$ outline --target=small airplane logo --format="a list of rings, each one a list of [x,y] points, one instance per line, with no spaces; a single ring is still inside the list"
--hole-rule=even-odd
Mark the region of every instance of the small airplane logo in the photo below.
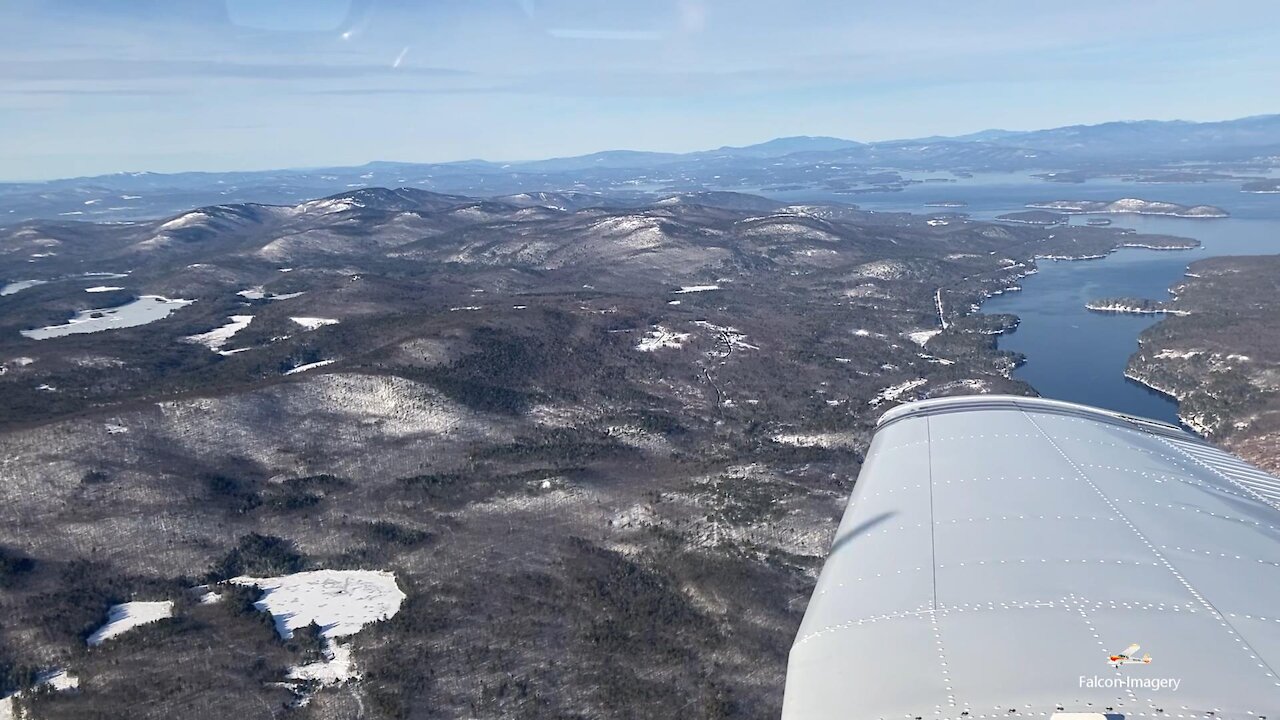
[[[1152,660],[1150,654],[1145,654],[1140,658],[1136,657],[1136,653],[1140,649],[1140,645],[1136,644],[1130,644],[1122,653],[1108,656],[1108,663],[1117,668],[1126,664],[1150,664]]]

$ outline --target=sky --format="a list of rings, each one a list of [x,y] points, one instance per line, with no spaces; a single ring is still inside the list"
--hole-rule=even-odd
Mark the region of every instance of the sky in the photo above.
[[[479,158],[506,161],[574,155],[608,149],[686,151],[758,142],[785,135],[829,135],[864,141],[1142,119],[1219,120],[1280,111],[1280,4],[1272,0],[1169,0],[1041,2],[1034,0],[234,0],[4,0],[0,16],[0,181],[22,181],[132,171],[174,172],[356,165],[375,160],[433,162]]]

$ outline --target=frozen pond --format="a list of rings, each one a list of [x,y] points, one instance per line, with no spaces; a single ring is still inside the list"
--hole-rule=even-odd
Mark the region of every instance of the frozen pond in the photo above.
[[[0,282],[0,296],[9,296],[29,288],[58,281],[64,281],[88,278],[115,279],[128,277],[128,273],[98,272],[89,272],[78,275],[47,280],[39,279],[4,282]],[[104,291],[97,288],[86,289],[87,292]]]
[[[15,281],[4,285],[0,290],[0,296],[5,296],[15,294],[25,289],[45,283],[47,281],[39,280]]]
[[[74,334],[91,333],[105,330],[140,326],[165,318],[178,309],[194,302],[194,300],[172,299],[154,295],[144,295],[124,305],[111,308],[93,309],[80,312],[65,324],[21,331],[25,337],[40,340]]]

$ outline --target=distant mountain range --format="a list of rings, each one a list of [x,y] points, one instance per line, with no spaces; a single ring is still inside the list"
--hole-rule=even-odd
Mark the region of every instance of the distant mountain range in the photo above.
[[[193,206],[235,202],[292,203],[361,186],[413,187],[437,192],[489,196],[542,191],[583,192],[638,199],[658,193],[730,190],[765,193],[808,191],[841,194],[899,189],[908,182],[899,172],[954,172],[1053,170],[1058,180],[1092,174],[1144,172],[1189,163],[1228,163],[1238,166],[1274,165],[1280,154],[1280,114],[1218,122],[1153,121],[1119,122],[1031,131],[989,130],[969,135],[866,143],[831,137],[784,137],[753,145],[683,153],[613,150],[572,157],[505,163],[482,160],[444,163],[373,162],[360,166],[242,172],[126,173],[31,183],[0,184],[0,224],[38,217],[95,220],[121,220],[153,217]]]
[[[715,158],[771,158],[806,152],[831,152],[867,147],[864,143],[832,137],[795,136],[775,139],[752,145],[740,147],[725,146],[718,149],[688,153],[671,153],[622,150],[605,151],[579,156],[497,165],[493,163],[486,163],[491,166],[507,168],[514,166],[526,171],[558,172],[592,168],[635,168],[650,167],[685,161]]]
[[[1219,122],[1155,121],[1112,122],[1095,125],[1079,125],[1032,131],[989,130],[949,139],[957,141],[978,142],[1034,148],[1050,152],[1057,156],[1080,158],[1127,158],[1209,160],[1232,155],[1240,149],[1247,155],[1259,150],[1273,153],[1280,144],[1280,115],[1262,115]]]

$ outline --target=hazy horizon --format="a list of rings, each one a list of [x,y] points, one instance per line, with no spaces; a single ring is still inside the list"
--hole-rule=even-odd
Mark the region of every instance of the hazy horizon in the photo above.
[[[1158,11],[1090,0],[1065,8],[992,0],[964,5],[917,1],[870,8],[817,0],[782,9],[759,0],[660,0],[641,5],[568,0],[455,0],[426,4],[380,1],[348,16],[344,0],[290,0],[263,6],[250,0],[181,4],[147,0],[83,3],[27,0],[0,8],[9,37],[0,53],[0,103],[10,141],[0,151],[7,181],[26,181],[127,172],[226,171],[360,165],[371,161],[446,162],[474,159],[517,162],[619,149],[680,152],[746,145],[786,136],[823,135],[862,141],[961,135],[989,129],[1033,129],[1143,119],[1213,121],[1275,112],[1273,99],[1261,91],[1280,76],[1279,6],[1254,0],[1219,3],[1211,13],[1192,0],[1162,3]]]
[[[129,168],[103,173],[97,173],[86,177],[138,173],[168,174],[233,172],[292,171],[319,169],[334,167],[360,167],[379,163],[440,164],[473,162],[502,163],[524,163],[621,151],[680,154],[716,150],[724,148],[753,146],[776,140],[806,137],[825,137],[867,143],[919,140],[934,137],[958,137],[985,132],[1031,132],[1069,127],[1065,125],[1028,128],[988,127],[954,134],[911,137],[895,137],[868,139],[821,135],[780,135],[735,145],[722,144],[712,147],[699,147],[677,150],[662,148],[612,147],[594,149],[572,155],[518,158],[495,158],[479,157],[409,160],[385,157],[344,164],[332,163],[280,166],[238,167],[215,170],[199,167],[160,171],[144,168]],[[1169,122],[1212,123],[1272,116],[1278,113],[1263,113],[1251,116],[1190,120],[1182,117],[1165,119],[1147,118],[1102,121],[1081,126],[1094,126],[1113,123]],[[60,176],[47,178],[0,179],[0,183],[43,182],[75,178],[79,176]]]

